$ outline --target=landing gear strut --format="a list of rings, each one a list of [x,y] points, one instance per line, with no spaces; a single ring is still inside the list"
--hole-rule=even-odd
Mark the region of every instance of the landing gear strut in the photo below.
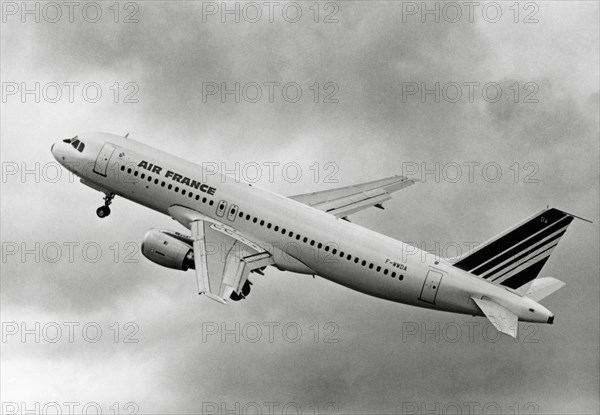
[[[111,211],[110,210],[109,206],[112,202],[112,198],[113,199],[115,195],[111,193],[106,193],[104,199],[103,197],[104,202],[104,206],[99,207],[96,211],[97,215],[99,218],[103,218],[109,215]]]

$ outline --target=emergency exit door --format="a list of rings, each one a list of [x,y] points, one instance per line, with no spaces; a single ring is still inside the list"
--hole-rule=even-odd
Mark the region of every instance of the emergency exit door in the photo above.
[[[112,155],[116,148],[111,144],[105,143],[99,153],[97,157],[95,162],[93,171],[96,173],[106,177],[107,166]]]
[[[427,275],[424,283],[422,289],[419,299],[428,303],[435,304],[435,300],[443,275],[441,272],[434,270],[430,269]]]

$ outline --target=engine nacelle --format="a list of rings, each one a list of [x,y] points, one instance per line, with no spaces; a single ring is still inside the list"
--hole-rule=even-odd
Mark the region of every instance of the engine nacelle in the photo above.
[[[144,236],[141,248],[142,254],[151,261],[165,267],[180,270],[195,269],[192,241],[189,237],[175,232],[164,230],[153,229],[152,228]]]

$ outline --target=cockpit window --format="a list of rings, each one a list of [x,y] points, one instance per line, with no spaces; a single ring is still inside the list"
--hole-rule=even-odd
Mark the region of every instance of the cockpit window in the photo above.
[[[78,139],[77,140],[77,136],[74,137],[69,139],[64,139],[63,142],[71,144],[77,151],[81,152],[84,150],[85,146],[85,144]]]
[[[62,141],[66,143],[70,143],[74,140],[77,139],[77,136],[75,136],[75,137],[67,139],[65,139]]]

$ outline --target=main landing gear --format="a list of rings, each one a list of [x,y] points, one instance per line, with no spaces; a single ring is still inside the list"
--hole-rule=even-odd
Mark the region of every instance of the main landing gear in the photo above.
[[[96,211],[97,215],[99,218],[103,218],[109,215],[111,211],[109,207],[115,195],[111,193],[106,193],[104,199],[103,197],[104,202],[104,206],[99,207]]]
[[[234,301],[239,301],[246,298],[246,297],[249,293],[251,289],[252,282],[250,280],[246,280],[246,281],[240,293],[241,294],[238,294],[234,292],[230,295],[230,299]]]

